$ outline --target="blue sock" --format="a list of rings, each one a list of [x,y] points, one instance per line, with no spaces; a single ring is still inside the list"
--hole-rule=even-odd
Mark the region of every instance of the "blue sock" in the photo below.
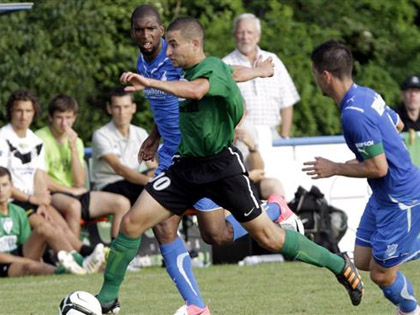
[[[231,225],[233,229],[233,241],[235,241],[240,238],[248,234],[248,231],[245,230],[239,222],[235,219],[233,215],[230,215],[226,217],[226,219]],[[281,215],[281,211],[279,205],[276,203],[266,203],[265,206],[266,212],[272,221],[276,221],[279,217]]]
[[[394,305],[398,306],[402,312],[411,312],[415,310],[417,306],[417,302],[414,296],[414,291],[412,286],[408,279],[400,272],[398,272],[395,281],[390,286],[382,288],[382,290],[386,298],[391,301]]]
[[[409,252],[409,255],[403,261],[403,262],[407,262],[419,259],[420,257],[420,238],[416,238],[415,242],[414,242],[412,247]]]
[[[178,237],[176,240],[169,244],[160,245],[161,253],[164,259],[167,271],[171,278],[174,282],[178,290],[188,305],[192,304],[204,308],[205,304],[202,298],[191,267],[191,259],[183,241]]]

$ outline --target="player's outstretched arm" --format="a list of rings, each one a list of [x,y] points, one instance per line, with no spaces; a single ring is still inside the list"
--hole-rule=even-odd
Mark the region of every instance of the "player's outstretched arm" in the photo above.
[[[181,98],[194,99],[198,100],[205,96],[209,90],[210,86],[208,79],[203,78],[199,78],[195,80],[191,81],[163,81],[146,78],[138,74],[130,72],[124,72],[120,78],[121,83],[129,83],[132,85],[125,88],[128,91],[137,91],[142,90],[145,88],[154,88]]]
[[[359,163],[336,163],[321,157],[315,157],[314,161],[305,162],[304,165],[307,166],[302,169],[309,176],[313,179],[327,178],[335,175],[339,175],[348,177],[365,178],[377,178],[384,177],[388,171],[388,166],[384,152],[383,154],[378,155]]]
[[[232,75],[236,82],[243,82],[248,81],[254,79],[258,77],[264,78],[273,76],[274,72],[274,63],[272,57],[269,57],[263,61],[261,55],[256,63],[255,67],[249,67],[233,65],[232,67],[234,71]]]

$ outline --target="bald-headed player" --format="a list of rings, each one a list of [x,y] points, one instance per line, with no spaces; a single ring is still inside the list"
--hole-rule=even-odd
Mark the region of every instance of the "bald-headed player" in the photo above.
[[[333,254],[324,248],[317,245],[297,232],[279,228],[261,208],[255,187],[249,179],[237,149],[233,147],[234,129],[242,116],[243,110],[240,92],[231,75],[231,69],[218,58],[205,56],[203,49],[204,39],[204,29],[198,21],[192,18],[178,18],[170,24],[167,34],[168,47],[166,53],[174,66],[183,68],[185,81],[165,81],[148,78],[131,72],[125,73],[121,76],[121,82],[132,84],[127,90],[142,90],[146,88],[152,88],[181,97],[179,123],[181,134],[181,141],[171,166],[148,183],[136,203],[125,216],[121,223],[119,235],[112,244],[103,286],[98,296],[103,307],[117,301],[120,286],[123,280],[127,266],[137,252],[141,234],[149,228],[175,215],[181,215],[203,197],[209,197],[224,208],[229,210],[233,215],[258,243],[269,250],[281,253],[287,257],[329,269],[346,288],[354,305],[358,305],[361,301],[363,292],[363,284],[354,266],[348,258]]]

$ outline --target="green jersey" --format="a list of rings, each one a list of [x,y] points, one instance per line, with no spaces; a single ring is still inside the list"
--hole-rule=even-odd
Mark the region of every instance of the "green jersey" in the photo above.
[[[10,253],[16,250],[19,246],[24,244],[29,237],[31,233],[30,225],[26,214],[24,210],[20,207],[9,202],[8,207],[8,214],[6,215],[0,212],[0,253]]]
[[[71,167],[71,151],[67,140],[63,143],[58,142],[54,137],[49,127],[45,127],[36,131],[35,134],[43,140],[45,151],[45,161],[48,175],[58,183],[67,187],[74,187],[74,182]],[[84,146],[82,141],[79,137],[77,140],[77,148],[80,161],[84,166]]]
[[[208,78],[210,85],[208,93],[200,100],[187,99],[180,101],[180,120],[181,142],[179,146],[179,151],[181,156],[200,157],[215,155],[232,144],[234,137],[234,129],[242,117],[243,111],[243,100],[239,89],[232,77],[232,69],[218,58],[214,57],[207,57],[199,63],[191,68],[185,69],[184,78],[190,81],[200,78]]]

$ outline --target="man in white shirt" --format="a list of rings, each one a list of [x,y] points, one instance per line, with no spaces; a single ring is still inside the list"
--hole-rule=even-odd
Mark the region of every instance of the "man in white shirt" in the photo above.
[[[148,136],[148,133],[142,128],[132,125],[131,122],[136,109],[132,93],[124,91],[124,87],[119,86],[113,89],[109,95],[109,101],[106,108],[108,113],[113,118],[110,122],[94,132],[92,142],[92,174],[96,189],[123,195],[129,199],[133,206],[143,188],[153,174],[153,170],[158,164],[153,161],[149,161],[139,164],[137,156],[139,147]]]
[[[258,45],[261,35],[261,28],[259,19],[254,14],[242,14],[235,19],[234,26],[234,36],[237,48],[222,60],[229,65],[254,67],[257,62],[262,59],[272,58],[274,63],[274,75],[269,78],[258,78],[238,84],[249,112],[248,119],[256,126],[267,126],[271,128],[274,139],[281,137],[284,138],[289,138],[292,124],[293,114],[293,105],[298,102],[300,98],[295,86],[286,68],[279,58],[274,54],[260,49]],[[278,131],[278,127],[281,123],[281,130],[279,135]]]

